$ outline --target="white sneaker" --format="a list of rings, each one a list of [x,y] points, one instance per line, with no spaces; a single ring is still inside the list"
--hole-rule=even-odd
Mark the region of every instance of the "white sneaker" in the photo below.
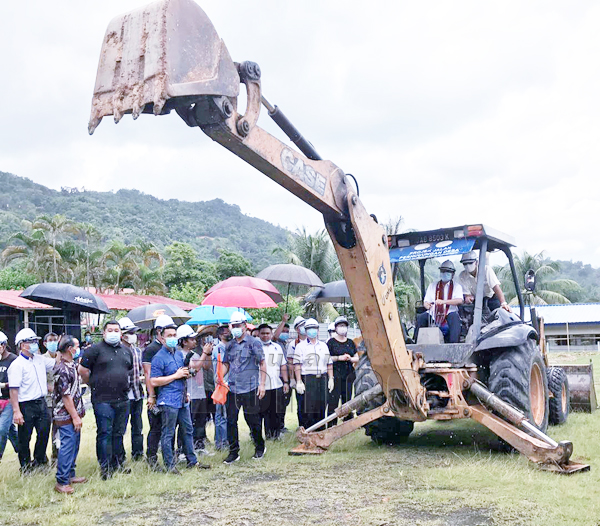
[[[214,454],[213,452],[209,452],[206,448],[201,448],[196,450],[196,454],[200,456],[205,456],[209,457],[214,456]]]

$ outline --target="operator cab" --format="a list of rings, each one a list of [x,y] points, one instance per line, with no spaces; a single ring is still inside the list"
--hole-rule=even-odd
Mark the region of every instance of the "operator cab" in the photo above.
[[[511,247],[515,246],[514,241],[511,237],[481,224],[477,224],[420,232],[410,232],[388,236],[389,251],[394,279],[398,275],[399,265],[411,261],[418,261],[420,270],[420,297],[424,301],[426,290],[425,267],[427,260],[435,258],[441,260],[465,254],[474,250],[479,252],[477,279],[475,299],[474,304],[459,308],[465,328],[458,343],[445,343],[442,333],[438,327],[419,333],[419,341],[406,346],[413,351],[421,353],[428,362],[447,362],[464,365],[475,350],[482,328],[488,321],[484,315],[484,285],[488,252],[500,251],[504,253],[508,260],[519,303],[519,319],[524,320],[524,304],[516,273]],[[458,282],[458,268],[454,279]]]

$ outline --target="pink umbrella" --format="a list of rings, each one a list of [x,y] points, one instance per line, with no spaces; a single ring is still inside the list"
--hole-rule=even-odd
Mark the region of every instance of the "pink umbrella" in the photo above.
[[[261,291],[268,295],[272,300],[278,303],[284,300],[283,299],[277,288],[268,281],[264,279],[246,276],[234,276],[216,284],[205,293],[205,297],[220,289],[237,286],[250,288]]]
[[[276,307],[277,305],[267,294],[261,291],[247,287],[234,286],[219,289],[209,295],[202,303],[202,305],[208,305],[228,307],[257,308],[267,308]]]

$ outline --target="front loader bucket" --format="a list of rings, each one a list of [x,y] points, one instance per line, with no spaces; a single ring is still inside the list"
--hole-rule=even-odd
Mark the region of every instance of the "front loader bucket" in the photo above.
[[[141,112],[159,114],[168,112],[177,101],[191,103],[205,95],[238,97],[240,80],[237,69],[226,48],[204,11],[193,0],[162,0],[113,19],[107,29],[101,51],[88,130],[91,135],[104,116],[113,115],[117,123],[125,113],[132,113],[136,119]]]
[[[597,401],[593,373],[593,366],[591,362],[589,364],[581,365],[559,365],[567,374],[570,396],[571,408],[576,411],[582,411],[591,413],[597,409]]]

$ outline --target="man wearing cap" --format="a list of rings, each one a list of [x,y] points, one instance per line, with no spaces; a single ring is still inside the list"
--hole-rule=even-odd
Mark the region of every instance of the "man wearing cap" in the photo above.
[[[417,316],[417,325],[415,339],[418,339],[418,331],[420,327],[437,326],[442,330],[448,343],[458,343],[460,335],[461,324],[458,312],[458,306],[463,303],[463,290],[460,284],[454,281],[455,268],[453,263],[449,260],[445,260],[439,268],[440,274],[440,280],[429,285],[423,302],[424,306],[427,311],[422,313]]]
[[[78,369],[83,381],[91,386],[91,399],[97,426],[96,451],[101,470],[101,478],[107,481],[117,470],[123,473],[131,473],[130,468],[124,468],[125,452],[123,441],[129,414],[129,392],[133,375],[133,358],[130,350],[122,345],[120,324],[115,320],[109,320],[104,326],[102,341],[91,346],[85,352]]]
[[[131,455],[133,460],[142,460],[144,455],[142,410],[144,403],[144,393],[142,381],[143,370],[142,363],[142,351],[137,345],[137,332],[139,329],[128,317],[124,317],[118,320],[121,331],[121,344],[130,351],[133,359],[133,374],[131,382],[131,387],[128,393],[129,405],[129,419],[131,430]]]
[[[358,362],[358,356],[356,347],[353,340],[347,337],[348,327],[348,320],[343,316],[338,316],[333,324],[333,336],[328,340],[327,345],[333,362],[334,382],[334,389],[329,393],[328,400],[328,415],[333,414],[340,403],[340,398],[342,404],[348,402],[352,397],[352,388],[355,377],[354,368],[354,364]]]
[[[10,399],[8,377],[8,368],[18,356],[8,351],[8,337],[0,330],[0,459],[1,461],[7,441],[10,440],[16,453],[18,453],[18,440],[16,431],[13,422],[13,411]]]
[[[155,338],[144,350],[142,356],[142,361],[148,398],[147,402],[149,430],[147,438],[147,444],[146,457],[148,462],[152,468],[158,468],[157,459],[158,449],[160,444],[162,423],[159,409],[156,405],[156,400],[158,388],[153,387],[150,381],[151,371],[151,363],[153,358],[159,350],[163,347],[165,340],[163,335],[164,329],[168,327],[172,328],[176,327],[171,317],[163,314],[158,316],[155,321],[154,326]]]
[[[19,352],[19,356],[12,362],[8,369],[8,378],[14,423],[18,426],[19,460],[22,474],[34,468],[47,465],[46,451],[51,425],[45,398],[48,392],[47,383],[47,373],[54,368],[54,360],[40,353],[37,335],[28,327],[18,332],[15,338],[16,348]],[[29,447],[33,428],[37,434],[32,463]]]
[[[327,404],[327,395],[334,390],[333,364],[328,347],[325,343],[318,340],[318,332],[319,324],[314,318],[306,320],[304,326],[308,337],[297,345],[294,356],[294,368],[296,379],[296,389],[298,393],[303,394],[303,427],[308,428],[324,418]]]
[[[233,339],[226,347],[223,361],[225,373],[229,373],[229,392],[226,405],[227,419],[227,433],[230,451],[228,457],[224,460],[224,464],[230,464],[239,460],[239,448],[238,421],[239,411],[243,407],[244,417],[248,425],[255,448],[254,460],[262,459],[265,452],[265,444],[262,434],[259,400],[265,396],[266,374],[266,366],[263,349],[259,340],[246,333],[246,317],[241,312],[234,312],[231,317],[229,326]]]
[[[483,305],[491,311],[501,308],[511,313],[510,307],[506,301],[500,286],[500,282],[491,266],[486,264],[483,289],[484,298]],[[478,260],[474,251],[471,251],[462,255],[461,259],[464,269],[459,275],[459,282],[463,289],[465,304],[474,304],[477,284]]]
[[[297,316],[294,321],[293,326],[296,333],[296,338],[288,342],[286,353],[286,357],[288,365],[288,373],[290,380],[290,387],[296,390],[297,415],[300,428],[301,427],[305,427],[303,419],[303,393],[301,393],[296,389],[296,377],[294,371],[294,357],[297,345],[301,342],[306,340],[305,318],[301,316]]]
[[[280,345],[272,340],[273,333],[271,327],[265,323],[259,326],[259,337],[263,347],[267,372],[265,388],[265,397],[260,401],[261,417],[261,421],[264,422],[265,434],[266,439],[278,439],[281,429],[281,421],[282,417],[285,413],[285,406],[284,395],[289,392],[289,384],[286,358]]]

